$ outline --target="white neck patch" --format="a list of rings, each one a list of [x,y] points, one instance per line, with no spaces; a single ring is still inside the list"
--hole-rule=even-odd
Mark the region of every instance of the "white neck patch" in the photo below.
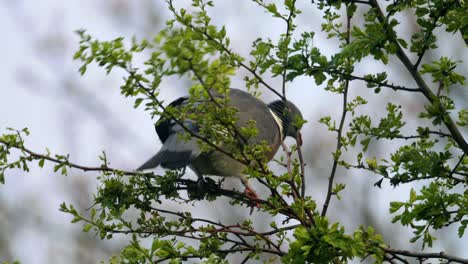
[[[283,123],[281,119],[277,116],[275,112],[274,112],[270,109],[269,109],[274,119],[275,120],[280,132],[280,136],[281,140],[284,138],[283,129]]]

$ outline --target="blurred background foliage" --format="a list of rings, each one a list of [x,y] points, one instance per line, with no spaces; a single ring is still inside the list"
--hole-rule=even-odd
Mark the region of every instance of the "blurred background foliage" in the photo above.
[[[118,87],[121,83],[121,75],[113,73],[106,77],[102,69],[91,66],[83,79],[78,72],[79,64],[71,59],[78,46],[78,37],[73,31],[84,28],[97,39],[109,39],[122,36],[129,39],[133,37],[151,39],[164,25],[169,16],[166,4],[162,1],[148,0],[59,1],[1,0],[0,5],[0,18],[3,30],[0,52],[2,59],[0,75],[2,79],[0,102],[1,127],[29,128],[32,133],[26,142],[30,148],[38,150],[48,148],[54,153],[69,153],[74,161],[81,164],[96,165],[96,157],[105,150],[112,167],[132,170],[159,147],[150,117],[140,109],[133,109],[133,103],[120,96]],[[24,263],[96,263],[118,253],[127,242],[124,237],[110,241],[102,241],[88,233],[83,233],[81,226],[69,224],[70,216],[57,211],[61,202],[71,203],[83,211],[91,205],[97,182],[94,174],[72,170],[68,177],[55,177],[44,170],[32,168],[32,172],[9,171],[6,185],[0,188],[0,262],[18,260]],[[420,249],[421,244],[410,244],[411,230],[388,224],[391,218],[388,214],[389,202],[395,200],[407,200],[411,188],[420,188],[421,184],[417,182],[401,186],[397,190],[385,183],[380,190],[372,184],[380,179],[362,171],[348,171],[339,169],[336,181],[348,184],[342,200],[333,202],[328,215],[332,221],[339,221],[347,228],[354,231],[360,224],[373,226],[393,248]],[[304,127],[303,135],[304,141],[303,151],[309,177],[307,191],[321,204],[325,199],[327,178],[332,160],[329,154],[335,149],[336,137],[316,121],[324,116],[339,117],[341,98],[325,91],[308,78],[298,78],[288,90],[288,98],[300,107],[308,123]],[[212,13],[214,24],[226,26],[230,36],[232,48],[241,55],[248,56],[253,41],[258,37],[269,38],[276,42],[279,35],[277,31],[280,21],[274,20],[251,1],[218,1]],[[423,110],[424,100],[421,96],[384,90],[377,98],[370,89],[355,89],[352,93],[372,100],[363,108],[379,119],[389,101],[402,105],[409,120]],[[326,33],[321,33],[321,12],[308,1],[300,1],[297,6],[304,12],[297,20],[299,32],[304,29],[317,32],[313,43],[326,55],[336,53],[339,48],[337,43],[327,39]],[[468,57],[464,43],[459,34],[447,36],[446,32],[438,29],[438,48],[427,52],[424,61],[429,62],[439,58],[441,54],[454,60],[467,61]],[[450,227],[438,233],[439,239],[434,242],[434,251],[441,251],[467,258],[468,237],[455,241],[456,227]],[[206,203],[200,214],[227,219],[242,219],[248,216],[248,209],[228,212],[222,210],[224,201],[220,199],[213,203]],[[188,84],[183,79],[171,78],[163,83],[162,96],[169,101],[187,93]],[[390,81],[411,86],[411,79],[395,58],[390,58],[390,67],[385,67]],[[400,16],[403,26],[396,29],[407,39],[417,30],[415,18],[408,13]],[[400,147],[394,143],[383,141],[370,146],[368,155],[379,157]],[[384,66],[371,59],[364,59],[356,69],[356,73],[381,72]],[[468,104],[466,88],[455,86],[451,92],[456,104],[465,109]],[[234,87],[242,88],[245,72],[241,71],[232,82]],[[458,65],[458,73],[468,76],[467,63]],[[267,79],[274,87],[280,87],[280,79]],[[274,100],[272,94],[264,92],[262,97],[266,101]],[[355,17],[356,23],[362,23],[359,12]],[[258,214],[258,220],[267,215]]]

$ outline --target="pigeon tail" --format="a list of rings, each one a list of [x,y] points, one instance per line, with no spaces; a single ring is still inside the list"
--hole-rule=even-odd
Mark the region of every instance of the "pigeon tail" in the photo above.
[[[161,162],[161,152],[159,152],[156,154],[143,164],[139,167],[138,166],[137,171],[140,171],[148,169],[155,168],[159,166]]]
[[[162,147],[157,154],[156,154],[150,159],[138,168],[137,170],[142,170],[154,168],[158,166],[172,170],[182,168],[188,165],[196,158],[201,154],[201,150],[198,145],[197,140],[194,138],[186,139],[180,138],[179,133],[183,133],[183,129],[177,125],[172,128],[171,133],[165,141]]]

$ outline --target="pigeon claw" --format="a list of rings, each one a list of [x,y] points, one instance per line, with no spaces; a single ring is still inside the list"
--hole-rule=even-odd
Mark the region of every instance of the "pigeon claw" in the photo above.
[[[249,198],[254,200],[258,200],[259,198],[259,197],[256,193],[252,188],[248,186],[248,187],[245,188],[244,194]]]
[[[247,197],[255,202],[255,203],[256,204],[251,206],[250,214],[252,214],[254,209],[255,208],[260,209],[260,203],[256,200],[259,200],[259,196],[257,194],[250,186],[246,186],[244,193]]]

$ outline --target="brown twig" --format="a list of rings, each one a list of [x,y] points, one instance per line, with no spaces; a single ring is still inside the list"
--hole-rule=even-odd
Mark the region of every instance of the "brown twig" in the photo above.
[[[429,15],[434,19],[431,24],[429,30],[425,32],[422,43],[424,43],[423,48],[418,54],[418,58],[416,62],[414,63],[413,67],[416,71],[423,58],[426,51],[428,50],[429,46],[426,44],[427,40],[431,35],[433,31],[437,26],[437,23],[440,18],[445,15],[450,8],[458,2],[456,1],[452,1],[452,2],[445,7],[446,8],[441,9],[439,15],[433,18],[433,14]],[[440,87],[439,90],[440,92]]]
[[[395,91],[417,92],[421,92],[422,91],[418,88],[413,88],[405,87],[400,85],[390,84],[386,82],[379,82],[363,77],[355,75],[349,73],[345,73],[337,70],[331,69],[327,69],[317,68],[317,70],[321,70],[330,74],[335,74],[346,80],[358,80],[377,85],[378,87],[382,87],[389,88]],[[310,67],[311,69],[315,69],[314,67]]]
[[[348,96],[349,80],[345,80],[344,86],[342,107],[342,111],[340,123],[337,132],[337,145],[335,155],[338,155],[341,150],[342,146],[342,139],[341,141],[345,121],[347,113],[347,104]],[[334,160],[329,178],[326,198],[322,209],[321,216],[325,216],[327,212],[331,198],[333,194],[333,186],[334,180],[336,173],[339,158],[334,156]],[[350,31],[351,17],[347,12],[347,27],[346,44],[349,44],[350,40]]]
[[[296,0],[293,0],[291,4],[292,4],[293,8],[290,11],[287,19],[285,19],[286,24],[286,28],[285,39],[287,39],[291,37],[292,31],[292,26],[291,28],[292,23],[292,19],[294,14],[294,10],[296,2]],[[283,66],[284,68],[282,74],[282,90],[283,100],[286,101],[286,78],[287,68],[289,53],[287,52],[283,61]],[[288,51],[289,51],[289,47],[288,46]]]
[[[393,255],[397,255],[410,257],[415,258],[436,259],[443,259],[448,260],[452,262],[468,264],[468,259],[466,259],[446,254],[445,252],[431,253],[418,252],[414,252],[406,250],[395,249],[389,248],[384,248],[384,251],[389,254]]]
[[[427,99],[431,104],[435,103],[437,99],[438,100],[436,95],[432,91],[426,83],[418,71],[408,57],[396,39],[390,39],[397,47],[396,55],[400,60],[411,75],[419,87],[420,90]],[[463,136],[458,129],[455,123],[449,115],[445,115],[442,119],[444,123],[460,149],[466,154],[468,154],[468,144],[465,140]],[[380,7],[379,3],[375,0],[369,0],[372,7],[376,9],[378,14],[378,20],[382,23],[388,28],[388,21]]]
[[[234,56],[234,52],[214,38],[206,32],[200,29],[189,23],[185,23],[181,16],[176,12],[175,8],[172,4],[172,1],[168,1],[170,10],[171,10],[180,23],[189,28],[203,35],[209,40],[211,41],[220,47],[222,51],[229,55],[233,57]],[[251,68],[241,61],[237,61],[238,65],[246,70],[252,74],[262,85],[282,99],[284,99],[283,98],[282,94],[277,91],[267,83],[263,79],[255,70]]]
[[[302,148],[298,141],[297,146],[297,151],[300,164],[300,168],[301,182],[302,182],[301,187],[301,195],[304,199],[305,195],[306,184],[305,177],[305,165],[302,153]]]
[[[294,184],[293,174],[291,166],[292,162],[292,153],[284,142],[284,140],[281,144],[286,155],[286,165],[289,176],[291,177],[288,182],[291,185],[295,185]],[[296,199],[298,198],[298,194],[294,191],[294,187],[293,189],[293,195],[294,199]],[[290,186],[292,187],[294,186]]]
[[[99,167],[85,166],[70,162],[67,159],[66,161],[55,158],[49,155],[43,154],[38,153],[26,148],[22,145],[11,145],[6,141],[0,138],[0,143],[5,145],[19,150],[23,152],[28,154],[32,159],[38,160],[42,159],[50,161],[54,163],[60,164],[65,163],[66,166],[84,171],[94,171],[109,172],[119,174],[117,173],[122,173],[126,175],[149,175],[151,174],[145,173],[132,171],[128,171],[111,168],[106,165],[103,165]]]
[[[146,92],[150,99],[157,103],[158,107],[160,107],[168,117],[182,127],[182,129],[186,132],[192,137],[202,141],[214,149],[243,164],[248,166],[250,162],[238,159],[231,153],[221,148],[215,144],[211,141],[203,137],[189,129],[186,125],[171,113],[166,110],[162,103],[154,94],[150,89],[146,87],[139,81],[135,78],[135,84],[140,88]],[[134,78],[135,73],[130,65],[129,68],[122,67],[123,71],[124,70]]]

